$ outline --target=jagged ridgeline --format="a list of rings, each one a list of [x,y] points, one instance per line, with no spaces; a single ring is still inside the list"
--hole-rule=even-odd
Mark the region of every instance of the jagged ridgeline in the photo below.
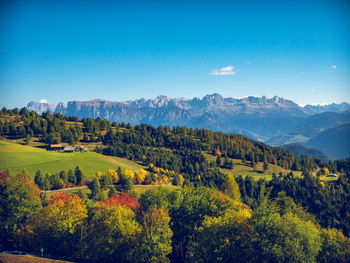
[[[335,171],[342,168],[341,164],[327,163],[307,157],[298,158],[292,153],[279,148],[271,147],[236,134],[226,134],[205,129],[196,129],[183,127],[153,126],[144,124],[132,126],[124,123],[118,123],[100,119],[84,118],[80,120],[76,117],[68,117],[58,113],[45,112],[40,115],[33,111],[29,112],[25,107],[20,110],[10,110],[2,109],[1,114],[0,131],[2,136],[9,138],[24,138],[27,142],[33,137],[37,137],[39,141],[48,145],[63,142],[70,144],[78,142],[90,143],[95,146],[95,151],[104,155],[117,156],[141,162],[147,164],[151,163],[160,168],[172,170],[183,175],[189,182],[217,186],[222,183],[223,176],[216,167],[230,166],[230,158],[237,159],[254,167],[258,162],[262,162],[266,165],[271,164],[296,171],[310,171],[318,166],[327,166],[330,171]],[[204,153],[216,155],[218,159],[210,161],[205,157]]]

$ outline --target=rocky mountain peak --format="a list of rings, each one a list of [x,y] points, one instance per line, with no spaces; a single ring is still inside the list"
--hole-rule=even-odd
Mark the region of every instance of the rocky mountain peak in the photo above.
[[[208,105],[213,104],[222,104],[224,103],[224,99],[220,94],[216,93],[213,94],[204,96],[202,100],[204,102]]]

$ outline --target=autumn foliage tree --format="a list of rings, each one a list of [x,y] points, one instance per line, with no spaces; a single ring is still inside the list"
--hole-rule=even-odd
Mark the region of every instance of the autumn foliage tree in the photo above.
[[[152,207],[143,215],[142,224],[142,231],[141,235],[140,242],[137,253],[137,258],[138,262],[169,262],[167,255],[172,252],[171,240],[173,233],[169,225],[170,219],[167,211],[162,208],[158,208]]]
[[[124,206],[129,208],[133,211],[136,212],[140,207],[140,205],[137,198],[133,195],[131,197],[129,194],[124,192],[124,193],[119,194],[121,195],[114,194],[104,201],[101,201],[99,206],[102,208],[108,206]]]
[[[86,249],[84,252],[85,257],[94,260],[112,262],[134,262],[135,260],[134,255],[141,232],[141,226],[136,220],[136,215],[130,208],[123,206],[106,205],[97,208],[94,212],[94,214],[90,222],[88,231],[85,237]]]
[[[0,228],[1,246],[6,247],[11,246],[11,242],[8,240],[13,240],[15,234],[24,224],[30,216],[41,208],[40,189],[29,177],[27,173],[24,170],[22,173],[15,175],[9,173],[1,175],[0,183],[1,187],[0,200]]]
[[[235,180],[234,176],[231,174],[227,174],[227,175],[224,182],[222,184],[221,188],[224,193],[232,198],[237,201],[241,201],[241,196],[239,187]]]
[[[119,176],[117,172],[118,171],[116,171],[112,169],[108,169],[107,171],[107,175],[111,177],[113,182],[114,184],[115,182],[115,184],[119,182]]]
[[[29,218],[25,227],[22,231],[22,235],[25,237],[32,236],[30,244],[38,249],[42,246],[47,251],[55,254],[68,255],[77,249],[78,242],[80,237],[79,232],[87,217],[87,211],[83,200],[77,195],[69,195],[59,192],[51,197],[47,206],[43,208]]]
[[[227,262],[256,262],[254,246],[253,242],[255,238],[255,232],[253,227],[249,224],[249,220],[253,212],[248,208],[244,208],[237,210],[227,210],[225,214],[219,217],[212,217],[208,216],[205,218],[199,231],[198,242],[198,246],[196,246],[195,257],[198,261],[207,262],[220,262],[218,261]]]

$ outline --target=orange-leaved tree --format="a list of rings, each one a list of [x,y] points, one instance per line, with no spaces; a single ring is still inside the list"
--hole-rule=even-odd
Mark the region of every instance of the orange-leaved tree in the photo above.
[[[33,248],[40,249],[38,248],[43,247],[45,251],[59,255],[70,255],[78,249],[81,231],[87,217],[87,210],[83,201],[78,195],[68,195],[60,192],[53,195],[49,201],[47,206],[43,208],[36,213],[27,221],[27,225],[22,230],[23,240],[27,240]]]
[[[129,208],[135,212],[140,208],[140,205],[137,198],[133,195],[131,196],[127,193],[124,192],[119,195],[114,194],[106,200],[105,201],[101,201],[99,207],[102,208],[106,206],[124,206]]]

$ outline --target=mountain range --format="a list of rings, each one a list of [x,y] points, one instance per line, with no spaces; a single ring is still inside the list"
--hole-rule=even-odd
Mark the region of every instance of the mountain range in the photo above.
[[[250,96],[242,99],[224,98],[219,94],[215,93],[204,97],[191,99],[183,98],[169,98],[165,96],[159,96],[154,99],[140,99],[121,102],[95,99],[88,101],[70,101],[66,104],[61,102],[54,104],[42,103],[33,101],[28,103],[27,108],[40,113],[47,111],[54,113],[58,112],[68,116],[76,116],[80,118],[100,118],[118,122],[124,122],[134,124],[145,123],[153,125],[184,126],[196,128],[203,128],[230,133],[238,133],[274,146],[278,146],[288,143],[301,143],[305,145],[312,139],[320,140],[320,143],[311,141],[309,146],[321,146],[328,136],[320,136],[322,132],[345,124],[350,123],[350,104],[346,103],[325,105],[307,105],[302,107],[294,102],[277,96],[271,98]],[[336,158],[344,158],[350,156],[349,150],[339,150],[339,154],[332,149],[332,153],[324,152]],[[350,140],[349,135],[344,136]]]

